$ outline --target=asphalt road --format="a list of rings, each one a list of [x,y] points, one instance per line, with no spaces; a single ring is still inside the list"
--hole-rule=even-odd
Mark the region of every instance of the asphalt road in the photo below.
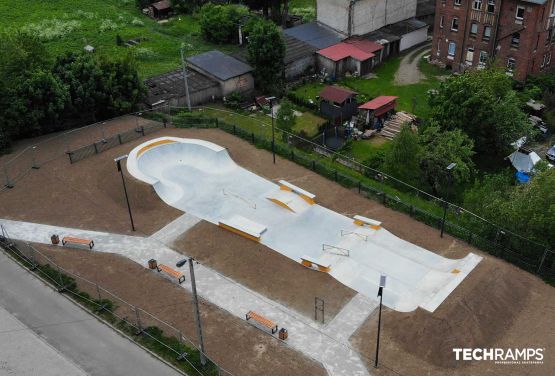
[[[0,353],[0,375],[62,375],[122,376],[127,375],[140,376],[178,376],[178,373],[81,309],[23,269],[0,251],[0,308],[0,319],[6,324],[0,326],[0,349],[6,349]],[[30,371],[42,366],[43,370]]]

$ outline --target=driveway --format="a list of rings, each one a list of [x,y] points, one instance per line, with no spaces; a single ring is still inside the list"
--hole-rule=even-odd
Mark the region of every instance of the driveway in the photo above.
[[[394,78],[395,85],[400,85],[398,86],[415,84],[421,81],[426,79],[426,76],[419,70],[418,65],[419,62],[423,56],[430,53],[430,46],[423,49],[416,49],[402,58],[399,68],[395,74],[395,80]]]
[[[169,376],[181,375],[84,311],[49,287],[18,265],[0,251],[0,376],[9,375],[58,375],[79,376],[83,375],[100,376],[146,375]]]

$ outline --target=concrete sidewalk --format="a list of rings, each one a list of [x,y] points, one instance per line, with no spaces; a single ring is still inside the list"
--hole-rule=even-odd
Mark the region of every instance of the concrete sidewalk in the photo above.
[[[180,374],[111,329],[27,272],[0,251],[0,308],[0,338],[0,375],[48,375],[80,376],[84,375],[103,376],[152,375],[169,376],[176,376]]]
[[[322,363],[331,376],[367,376],[368,372],[358,353],[352,349],[348,343],[348,335],[358,327],[351,326],[336,339],[323,326],[280,304],[270,300],[263,296],[205,266],[198,264],[195,271],[198,293],[205,299],[215,305],[242,319],[249,310],[253,310],[277,322],[279,326],[287,328],[289,332],[287,344],[304,354]],[[32,242],[49,244],[51,234],[57,234],[61,237],[68,235],[93,239],[95,243],[94,251],[118,253],[146,267],[149,259],[154,258],[159,262],[172,266],[178,261],[183,259],[183,255],[174,251],[156,239],[105,233],[8,220],[0,220],[11,238]],[[364,302],[357,300],[355,305],[360,312],[355,314],[358,323],[372,311],[372,305],[362,309]],[[167,225],[173,228],[180,223],[186,226],[191,222],[181,219],[176,223]],[[182,287],[190,290],[190,283],[183,283]],[[349,317],[349,309],[342,314]],[[165,236],[161,238],[171,239],[173,236]]]

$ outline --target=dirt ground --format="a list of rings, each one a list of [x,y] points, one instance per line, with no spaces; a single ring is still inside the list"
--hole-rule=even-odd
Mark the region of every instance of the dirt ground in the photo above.
[[[43,245],[35,246],[65,269],[91,281],[97,281],[100,286],[113,293],[125,301],[150,313],[181,331],[184,336],[196,341],[196,330],[190,293],[172,282],[128,259],[119,255]],[[326,375],[325,371],[320,364],[304,356],[273,337],[201,299],[200,310],[206,349],[208,356],[234,375],[254,376],[263,374],[288,375]],[[119,307],[117,313],[133,319],[133,315],[127,306],[115,299],[111,298]],[[77,280],[80,289],[96,297],[97,293],[93,285]],[[142,313],[141,322],[146,326],[155,322]],[[165,333],[171,335],[170,329],[166,329]],[[157,326],[164,328],[158,322]]]
[[[358,214],[382,221],[384,227],[399,237],[446,257],[459,258],[472,251],[484,256],[484,260],[433,314],[420,310],[406,314],[384,311],[381,359],[385,365],[403,375],[442,374],[470,375],[475,374],[552,374],[555,347],[553,331],[555,314],[554,289],[531,275],[509,264],[489,256],[450,236],[440,238],[438,231],[349,190],[289,161],[277,157],[277,165],[271,164],[271,154],[220,130],[168,129],[148,136],[152,138],[164,135],[205,139],[228,148],[231,156],[239,165],[273,181],[284,179],[315,194],[319,204],[349,216]],[[112,157],[131,151],[143,138],[72,165],[58,161],[28,175],[14,189],[0,194],[0,216],[46,223],[128,232],[128,220],[119,178]],[[200,223],[175,244],[214,269],[278,301],[310,315],[314,296],[321,293],[326,299],[326,309],[337,310],[351,295],[351,291],[333,291],[340,285],[330,278],[302,268],[279,254],[209,224]],[[521,369],[516,366],[492,366],[488,361],[474,364],[452,363],[452,347],[474,346],[522,348],[527,346],[546,347],[545,364]],[[132,192],[131,205],[137,206],[135,217],[140,231],[149,234],[178,216],[179,212],[164,205],[150,188],[128,177],[128,187]],[[370,318],[351,340],[364,356],[373,359],[374,329],[375,316]],[[296,281],[303,281],[307,291],[297,291],[299,285]],[[384,373],[387,369],[383,366],[378,372]]]
[[[378,370],[376,375],[434,375],[438,374],[459,376],[484,375],[554,375],[555,365],[555,289],[537,278],[501,260],[489,257],[482,261],[469,277],[448,297],[433,314],[420,309],[410,313],[401,313],[386,309],[382,315],[380,360],[386,365]],[[495,364],[489,361],[456,361],[452,348],[544,348],[544,364],[518,365]],[[372,315],[351,338],[352,345],[370,359],[374,359],[377,322],[377,315]],[[367,360],[368,367],[373,367],[373,361]]]
[[[250,288],[301,313],[310,318],[314,318],[314,302],[316,296],[325,301],[325,322],[329,321],[355,294],[355,291],[342,284],[329,275],[315,271],[308,270],[300,264],[263,245],[236,235],[208,222],[202,221],[175,242],[174,246],[175,250],[182,250],[202,263],[208,265],[214,269]]]

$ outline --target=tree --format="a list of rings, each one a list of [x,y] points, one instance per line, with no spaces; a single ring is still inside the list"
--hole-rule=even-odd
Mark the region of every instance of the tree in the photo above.
[[[391,147],[385,156],[384,167],[385,172],[403,181],[413,185],[418,185],[420,178],[420,164],[422,151],[420,146],[418,133],[413,131],[409,124],[403,124],[400,133],[393,139]]]
[[[440,127],[436,124],[429,124],[420,134],[421,153],[420,168],[422,176],[425,181],[431,188],[434,194],[438,194],[442,189],[453,183],[461,184],[467,182],[472,175],[474,164],[472,160],[474,153],[473,147],[474,143],[470,138],[459,129],[451,131],[441,131]],[[449,172],[446,168],[451,163],[457,163],[456,168]]]
[[[238,37],[238,26],[242,18],[248,16],[248,10],[246,7],[238,5],[216,5],[211,3],[207,3],[200,9],[200,26],[203,37],[207,40],[214,43],[228,43]]]
[[[282,38],[281,34],[276,25],[269,21],[260,20],[252,29],[247,46],[249,63],[254,66],[254,76],[256,84],[263,90],[273,92],[281,88],[281,79],[284,66],[283,60],[285,55],[285,44]]]
[[[431,118],[439,124],[442,130],[449,130],[460,129],[474,140],[476,151],[482,154],[504,156],[510,151],[511,143],[523,136],[531,134],[532,128],[521,108],[521,104],[512,88],[512,82],[503,72],[497,69],[492,68],[468,72],[459,76],[453,77],[441,84],[437,92],[429,96],[429,103],[431,107]]]
[[[283,100],[281,103],[276,116],[276,126],[282,130],[287,132],[291,132],[296,122],[296,116],[295,116],[293,104],[287,100]],[[283,138],[285,142],[288,138],[286,133],[283,133]]]

